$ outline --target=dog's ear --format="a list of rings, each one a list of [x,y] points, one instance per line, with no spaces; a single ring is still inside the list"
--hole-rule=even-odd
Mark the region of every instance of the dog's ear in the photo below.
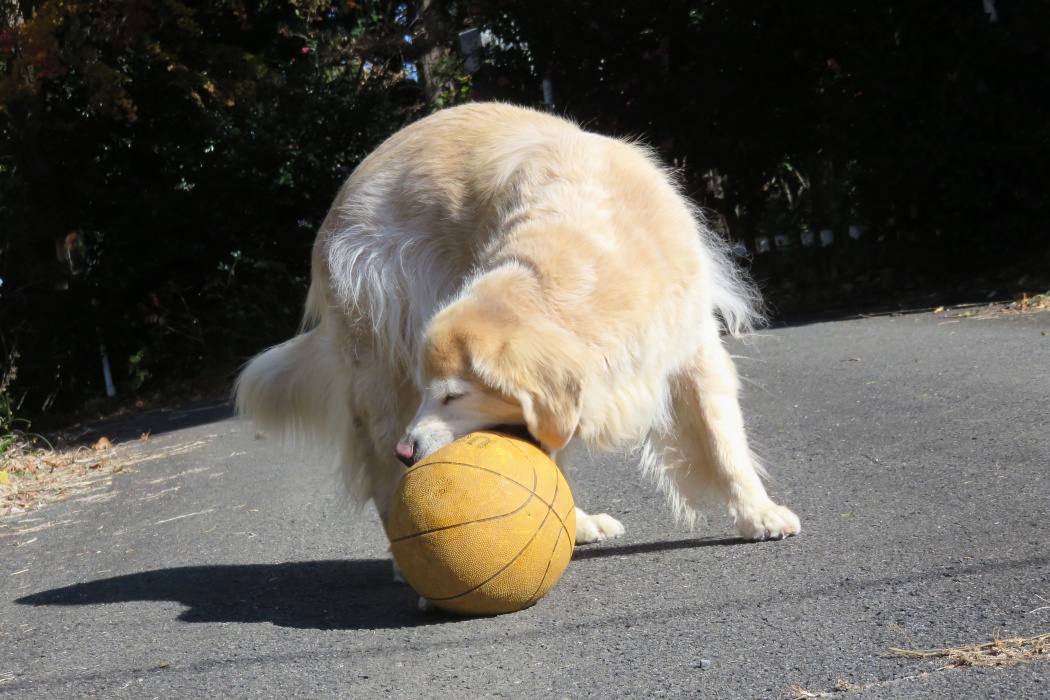
[[[581,414],[582,382],[577,373],[569,369],[549,367],[530,377],[534,381],[520,383],[515,398],[521,403],[525,419],[530,432],[548,449],[557,450],[563,448],[573,436],[578,426]]]
[[[472,362],[475,371],[486,383],[520,402],[529,431],[546,447],[553,450],[562,449],[575,433],[580,421],[585,374],[580,357],[584,352],[576,336],[545,319],[539,323],[520,325],[498,343],[482,343],[472,349]]]

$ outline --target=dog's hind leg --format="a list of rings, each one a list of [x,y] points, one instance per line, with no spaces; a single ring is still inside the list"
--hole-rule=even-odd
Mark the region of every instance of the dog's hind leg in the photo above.
[[[362,353],[352,359],[349,395],[351,423],[344,435],[343,462],[340,466],[347,490],[361,506],[371,499],[386,531],[394,492],[406,468],[397,458],[394,448],[418,400],[418,393],[407,378],[378,363],[368,354]]]
[[[343,448],[340,469],[347,492],[360,507],[371,499],[379,517],[385,534],[389,532],[389,520],[394,492],[407,468],[397,459],[394,447],[408,419],[406,415],[418,401],[418,395],[409,382],[387,368],[374,363],[370,356],[360,354],[352,359],[352,375],[348,397],[350,408],[350,424],[343,436]],[[396,561],[392,560],[394,581],[404,582]]]
[[[347,454],[347,459],[339,465],[350,495],[361,494],[372,500],[380,520],[385,534],[389,532],[389,520],[393,494],[406,468],[392,457],[393,450],[386,450],[391,454],[385,454],[369,429],[370,415],[364,412],[355,412],[350,438],[353,442],[353,452]],[[398,582],[404,582],[396,560],[391,559],[393,570],[393,579]]]
[[[751,539],[781,538],[797,534],[800,530],[800,521],[792,511],[773,502],[768,496],[761,479],[764,472],[757,464],[748,446],[738,400],[739,380],[731,358],[718,338],[713,338],[699,350],[690,365],[672,379],[672,429],[654,437],[655,458],[660,460],[673,505],[679,515],[692,515],[712,494],[724,503],[742,536]]]

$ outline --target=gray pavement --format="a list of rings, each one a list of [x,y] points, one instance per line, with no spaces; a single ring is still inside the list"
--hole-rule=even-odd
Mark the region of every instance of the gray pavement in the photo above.
[[[411,590],[391,582],[381,529],[371,511],[357,516],[342,506],[332,473],[259,438],[247,424],[231,418],[166,431],[174,415],[152,414],[150,449],[168,455],[131,466],[106,490],[0,521],[0,696],[15,698],[792,698],[823,693],[852,700],[879,698],[1050,698],[1050,659],[1004,668],[943,668],[945,661],[890,658],[890,647],[940,648],[1050,631],[1050,312],[956,317],[932,313],[815,323],[771,330],[749,345],[733,345],[746,386],[744,408],[754,444],[773,474],[771,494],[802,517],[803,534],[784,542],[742,543],[718,513],[691,532],[675,525],[658,494],[624,458],[606,457],[581,466],[572,475],[577,500],[586,510],[609,511],[628,527],[622,540],[579,549],[562,581],[534,608],[508,616],[472,620],[418,611]]]

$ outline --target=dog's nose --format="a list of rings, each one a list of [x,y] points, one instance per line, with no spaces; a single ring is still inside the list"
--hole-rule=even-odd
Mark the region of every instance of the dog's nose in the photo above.
[[[396,447],[396,453],[399,460],[407,466],[411,466],[415,462],[416,448],[415,443],[409,443],[405,441],[400,441]]]

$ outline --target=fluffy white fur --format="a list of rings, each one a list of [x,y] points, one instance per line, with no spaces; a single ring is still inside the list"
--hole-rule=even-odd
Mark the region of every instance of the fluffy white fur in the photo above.
[[[743,537],[779,538],[800,532],[798,517],[769,500],[748,447],[737,397],[739,381],[719,332],[746,333],[760,320],[754,289],[740,275],[721,240],[711,233],[652,155],[641,146],[584,132],[565,120],[504,104],[473,104],[439,112],[396,133],[361,164],[340,191],[314,245],[312,281],[301,334],[253,359],[242,373],[236,389],[238,409],[269,433],[327,451],[338,461],[350,492],[360,504],[373,499],[385,525],[392,492],[409,462],[474,429],[520,423],[562,465],[570,441],[599,451],[640,449],[642,467],[657,477],[677,515],[689,518],[711,495],[725,504]],[[579,512],[578,543],[618,536],[624,529],[614,518]]]

